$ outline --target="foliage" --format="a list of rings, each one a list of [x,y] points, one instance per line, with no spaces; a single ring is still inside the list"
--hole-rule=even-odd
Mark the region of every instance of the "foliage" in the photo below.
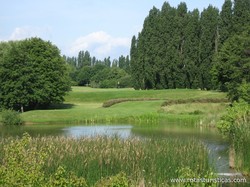
[[[39,106],[47,106],[52,103],[62,102],[67,91],[70,91],[70,84],[66,67],[64,61],[60,55],[60,52],[58,48],[50,43],[38,38],[33,38],[24,40],[12,42],[8,42],[9,49],[2,49],[0,61],[0,103],[2,107],[23,111],[23,109],[33,109]]]
[[[118,80],[119,84],[118,83],[118,88],[132,88],[133,87],[133,83],[131,75],[126,75],[122,77]]]
[[[226,0],[222,7],[222,9],[220,13],[219,26],[220,39],[220,43],[219,47],[220,49],[222,45],[231,35],[232,32],[233,34],[233,4],[231,0]]]
[[[236,168],[240,170],[249,174],[250,172],[250,151],[249,147],[250,139],[250,106],[247,102],[243,101],[239,101],[241,102],[234,102],[232,106],[228,109],[227,114],[222,117],[220,122],[217,125],[222,134],[230,140],[231,145],[234,150],[236,154]]]
[[[3,110],[1,113],[2,117],[2,121],[3,125],[22,125],[24,123],[18,112],[11,110]]]
[[[243,136],[244,132],[245,132],[250,128],[249,124],[250,120],[250,105],[247,103],[243,101],[239,102],[235,102],[232,107],[228,108],[227,113],[227,114],[222,117],[220,122],[218,123],[218,127],[222,134],[228,137],[233,141],[239,141]]]
[[[105,68],[94,75],[91,79],[92,82],[94,82],[99,85],[100,88],[118,88],[120,84],[119,82],[121,78],[125,77],[127,76],[127,72],[126,74],[125,70],[115,67],[111,67],[113,68]]]
[[[165,2],[160,10],[154,7],[150,10],[149,15],[145,18],[142,31],[137,36],[133,36],[131,43],[131,48],[130,52],[131,60],[131,74],[135,89],[191,88],[212,89],[216,87],[210,72],[213,68],[213,59],[223,47],[228,38],[240,33],[249,25],[250,11],[249,0],[238,0],[233,3],[231,0],[226,0],[221,10],[210,5],[200,13],[197,9],[189,12],[185,3],[181,3],[176,7],[171,7],[169,3]],[[238,40],[233,44],[241,46],[242,41]],[[229,66],[224,66],[223,62],[219,62],[226,70]],[[244,74],[249,76],[249,71]],[[228,71],[233,73],[230,68]]]
[[[250,20],[250,1],[248,0],[236,0],[234,1],[233,18],[233,29],[234,33],[238,34],[244,31],[245,27],[248,26],[249,26]]]
[[[0,185],[3,186],[43,186],[41,185],[44,181],[44,173],[42,172],[42,168],[45,162],[47,155],[47,151],[43,150],[38,150],[37,147],[32,147],[30,143],[31,143],[31,138],[28,134],[24,134],[22,140],[13,140],[5,145],[3,151],[3,157],[1,158],[0,177]]]
[[[241,99],[249,100],[249,96],[247,96],[249,88],[250,76],[250,56],[249,52],[250,40],[250,30],[248,26],[245,31],[240,34],[235,35],[229,38],[224,44],[218,53],[215,59],[213,70],[213,76],[214,80],[217,84],[219,89],[223,91],[228,91],[229,98],[233,101]]]
[[[242,83],[238,88],[237,91],[238,95],[237,97],[249,103],[250,105],[250,82],[247,83],[244,79]]]
[[[26,132],[21,139],[13,139],[9,142],[5,142],[2,155],[0,159],[1,166],[0,167],[0,185],[4,187],[12,186],[14,187],[25,186],[48,187],[63,186],[80,187],[88,186],[83,178],[78,178],[75,174],[71,173],[67,173],[64,168],[59,166],[54,174],[53,174],[48,178],[44,172],[44,168],[45,164],[48,160],[49,155],[52,149],[52,146],[48,145],[45,147],[40,148],[36,146],[32,143],[32,139]]]
[[[101,180],[97,182],[98,183],[93,186],[97,187],[129,187],[129,181],[124,172],[120,172],[120,173],[114,176],[102,179]]]
[[[195,171],[188,167],[184,167],[179,169],[178,168],[177,172],[180,180],[187,180],[184,182],[180,182],[181,186],[188,187],[197,187],[195,186],[204,187],[217,187],[217,181],[215,181],[217,178],[216,174],[213,171],[209,170],[206,173],[203,177],[198,173],[195,172]],[[190,181],[195,179],[199,180],[204,179],[204,181],[198,181],[200,182],[194,181]]]
[[[81,86],[90,86],[96,88],[96,87],[101,88],[107,88],[126,87],[130,87],[132,86],[129,75],[130,71],[130,61],[129,56],[125,56],[121,55],[118,59],[113,59],[112,63],[109,56],[103,60],[99,60],[94,57],[92,57],[88,51],[80,51],[77,57],[68,57],[64,56],[65,61],[70,67],[70,76],[72,80],[76,85]],[[122,84],[118,84],[119,81]]]
[[[59,166],[55,173],[49,177],[49,181],[47,185],[46,183],[46,186],[51,187],[70,187],[86,187],[88,186],[84,178],[82,177],[77,177],[74,173],[70,172],[66,172],[66,171],[63,167]]]
[[[145,185],[153,186],[152,185],[158,186],[162,184],[169,185],[169,178],[177,178],[178,176],[175,170],[184,166],[190,167],[193,171],[199,172],[202,177],[209,168],[207,151],[203,145],[195,140],[185,141],[177,139],[172,139],[140,140],[135,138],[129,139],[119,139],[116,137],[98,137],[75,139],[76,138],[54,137],[40,137],[32,138],[25,134],[22,139],[9,138],[1,139],[0,153],[1,157],[0,161],[2,165],[0,167],[0,185],[5,184],[13,184],[17,183],[17,186],[24,186],[30,184],[30,186],[79,186],[78,183],[86,187],[86,183],[90,186],[94,185],[99,186],[128,186],[138,183],[144,178]]]

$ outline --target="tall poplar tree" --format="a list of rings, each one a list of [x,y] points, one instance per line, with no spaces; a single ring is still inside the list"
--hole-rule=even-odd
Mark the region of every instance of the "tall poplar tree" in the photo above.
[[[222,9],[220,13],[219,25],[219,29],[220,47],[221,47],[224,42],[229,38],[232,33],[233,23],[233,5],[231,0],[225,0],[224,5],[223,3]]]
[[[211,89],[212,87],[210,71],[212,66],[212,60],[217,50],[218,44],[218,28],[219,14],[219,10],[216,8],[210,5],[206,10],[205,8],[201,14],[201,18],[200,22],[201,26],[200,45],[200,59],[198,69],[199,67],[200,79],[200,88],[205,89]]]
[[[149,15],[145,20],[144,23],[143,29],[141,33],[141,37],[143,37],[142,43],[139,37],[139,41],[138,46],[145,49],[142,52],[142,49],[140,55],[140,60],[142,60],[144,67],[144,74],[143,87],[146,89],[151,89],[155,87],[156,66],[156,58],[159,47],[158,43],[160,39],[158,35],[159,33],[158,29],[159,15],[159,11],[157,8],[153,7],[154,8],[150,10]]]
[[[142,66],[140,63],[138,56],[138,48],[137,44],[138,44],[136,36],[133,36],[131,42],[130,54],[131,62],[131,74],[134,88],[136,89],[140,89],[141,88],[140,84],[141,76],[140,76],[142,72],[140,71],[139,67],[143,67]]]
[[[233,17],[233,24],[234,32],[235,34],[239,34],[246,29],[247,26],[248,28],[250,21],[250,0],[234,0]]]
[[[198,73],[199,71],[197,67],[199,63],[199,51],[200,23],[199,25],[200,14],[198,8],[187,14],[187,24],[184,31],[185,37],[183,48],[183,68],[185,79],[184,83],[186,88],[197,88],[198,86],[198,82],[199,78],[198,77]]]

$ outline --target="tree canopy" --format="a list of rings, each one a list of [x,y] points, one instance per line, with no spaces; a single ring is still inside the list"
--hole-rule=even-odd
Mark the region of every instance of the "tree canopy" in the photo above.
[[[220,90],[229,92],[229,96],[231,100],[237,100],[242,97],[245,100],[250,101],[250,27],[246,27],[244,31],[240,34],[236,34],[229,38],[224,44],[216,56],[214,63],[213,69],[212,71],[215,83]]]
[[[196,9],[189,11],[185,3],[181,3],[176,7],[171,7],[169,3],[165,2],[160,10],[154,7],[149,11],[149,15],[145,19],[144,24],[141,32],[132,38],[130,54],[131,58],[131,73],[135,89],[157,89],[180,88],[189,88],[212,89],[216,88],[211,71],[214,65],[214,60],[221,48],[225,48],[224,43],[230,38],[236,34],[240,34],[250,23],[250,0],[236,0],[233,2],[230,0],[225,0],[221,11],[217,8],[210,5],[201,12]],[[215,63],[223,63],[222,61]],[[229,44],[226,44],[230,48]]]
[[[16,110],[33,109],[40,106],[47,106],[53,103],[62,102],[64,96],[70,89],[70,83],[68,73],[64,59],[60,56],[60,52],[58,48],[50,43],[39,38],[26,39],[26,40],[11,42],[0,43],[0,101],[1,107],[14,109]]]
[[[70,75],[71,79],[75,85],[82,86],[86,86],[104,88],[113,88],[120,87],[118,88],[128,87],[132,87],[130,72],[130,60],[129,56],[125,56],[121,55],[118,59],[111,60],[110,57],[107,57],[102,60],[98,60],[96,57],[92,57],[88,51],[80,51],[77,57],[68,57],[64,56],[65,61],[66,59],[67,64],[70,68]]]

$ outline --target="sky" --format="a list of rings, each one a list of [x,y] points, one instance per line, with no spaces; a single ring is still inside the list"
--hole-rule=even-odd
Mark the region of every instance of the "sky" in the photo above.
[[[19,40],[32,37],[39,37],[47,41],[50,41],[60,49],[62,54],[69,56],[76,56],[80,50],[84,51],[88,50],[92,56],[102,59],[109,56],[113,59],[117,58],[121,55],[129,55],[130,45],[133,34],[136,35],[141,31],[144,20],[154,6],[160,10],[165,0],[0,0],[0,41]],[[197,8],[201,11],[211,5],[221,9],[224,0],[185,0],[181,1],[177,0],[169,0],[170,5],[175,7],[181,2],[185,1],[189,10]]]

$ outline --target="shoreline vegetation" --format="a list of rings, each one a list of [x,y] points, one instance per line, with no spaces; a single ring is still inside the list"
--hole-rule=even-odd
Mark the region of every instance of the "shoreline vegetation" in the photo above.
[[[212,172],[213,168],[209,166],[208,155],[209,153],[202,143],[195,140],[186,141],[179,139],[150,139],[140,140],[136,138],[128,139],[123,139],[106,137],[84,138],[77,139],[73,138],[57,137],[41,137],[31,138],[28,134],[24,134],[21,139],[11,137],[5,139],[1,139],[0,150],[0,156],[4,161],[2,166],[0,166],[0,171],[3,184],[15,184],[20,186],[29,184],[31,186],[39,184],[38,186],[45,186],[51,183],[66,186],[120,186],[140,186],[164,186],[175,185],[169,180],[172,178],[185,178],[189,177],[212,178],[216,175]],[[29,175],[25,175],[28,171]],[[73,184],[66,184],[70,182]]]

